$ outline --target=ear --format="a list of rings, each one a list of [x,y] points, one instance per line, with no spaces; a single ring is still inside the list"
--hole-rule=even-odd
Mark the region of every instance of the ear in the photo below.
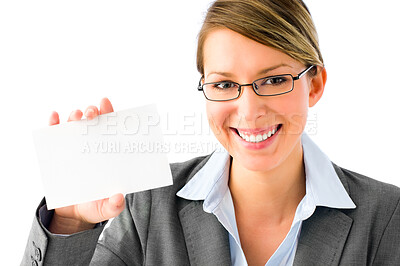
[[[309,96],[309,107],[313,107],[319,100],[322,97],[327,78],[327,73],[325,68],[324,67],[320,67],[318,66],[317,74],[311,78]]]

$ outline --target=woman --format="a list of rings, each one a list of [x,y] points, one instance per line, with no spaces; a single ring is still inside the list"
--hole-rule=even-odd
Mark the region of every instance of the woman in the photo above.
[[[310,14],[302,1],[272,0],[217,0],[209,9],[198,39],[197,67],[201,75],[198,90],[204,93],[210,126],[225,151],[170,166],[175,180],[173,186],[123,196],[119,194],[108,199],[47,211],[44,200],[39,206],[25,252],[23,264],[44,262],[49,265],[84,265],[90,262],[96,265],[336,265],[396,265],[400,260],[400,189],[381,183],[339,167],[332,163],[303,132],[307,117],[308,108],[314,106],[322,96],[327,76],[318,44],[318,39]],[[113,108],[108,99],[102,99],[99,110],[92,105],[84,113],[89,119],[104,113],[112,112]],[[107,220],[116,217],[99,242],[98,238]],[[82,119],[83,113],[78,110],[70,115],[69,121]],[[52,113],[50,125],[59,123],[58,114]]]

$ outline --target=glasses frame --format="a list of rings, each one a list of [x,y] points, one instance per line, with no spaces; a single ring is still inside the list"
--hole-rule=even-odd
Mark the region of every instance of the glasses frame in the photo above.
[[[201,82],[204,78],[204,75],[201,77],[197,88],[199,92],[200,91],[203,91],[203,93],[206,99],[210,101],[229,101],[234,100],[240,97],[242,93],[242,87],[247,86],[252,86],[253,90],[257,95],[262,96],[275,96],[285,94],[290,92],[293,91],[294,87],[294,81],[298,80],[304,76],[310,70],[316,66],[312,65],[307,68],[299,73],[298,75],[294,76],[291,74],[285,74],[269,76],[261,78],[256,80],[251,83],[245,84],[240,84],[236,82],[229,82],[238,86],[238,96],[234,98],[219,100],[209,99],[206,95],[205,90],[204,92],[203,86],[213,84],[223,83],[221,82],[214,82],[201,84]],[[292,88],[289,90],[285,92],[273,94],[263,95],[265,94],[259,94],[257,91],[256,86],[256,82],[263,79],[277,77],[281,77],[283,76],[291,76],[292,80]]]

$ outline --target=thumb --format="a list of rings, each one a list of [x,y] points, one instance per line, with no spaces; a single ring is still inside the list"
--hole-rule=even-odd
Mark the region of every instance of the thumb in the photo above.
[[[102,208],[102,213],[103,217],[107,220],[111,218],[113,218],[117,216],[122,212],[125,207],[125,200],[123,194],[120,193],[115,195],[104,201]]]

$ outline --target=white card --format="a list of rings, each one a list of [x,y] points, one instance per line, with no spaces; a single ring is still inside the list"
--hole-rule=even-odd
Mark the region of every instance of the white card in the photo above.
[[[172,177],[166,153],[163,144],[161,128],[155,104],[101,115],[91,120],[72,121],[33,131],[33,136],[40,167],[48,209],[52,209],[75,204],[109,197],[117,193],[129,193],[167,186],[172,184]]]

